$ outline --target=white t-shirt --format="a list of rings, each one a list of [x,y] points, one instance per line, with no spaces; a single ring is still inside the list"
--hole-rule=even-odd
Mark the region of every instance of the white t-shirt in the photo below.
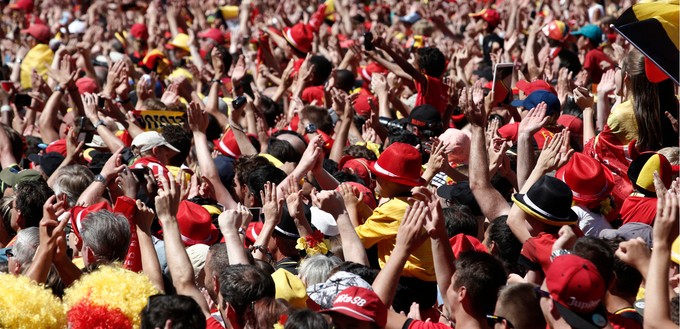
[[[586,236],[590,236],[599,237],[600,231],[604,229],[608,229],[612,228],[608,221],[604,217],[603,215],[595,213],[586,208],[578,205],[571,208],[578,216],[578,223],[579,227]]]

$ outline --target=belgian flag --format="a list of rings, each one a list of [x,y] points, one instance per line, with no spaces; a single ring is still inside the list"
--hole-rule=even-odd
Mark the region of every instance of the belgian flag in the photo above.
[[[634,4],[621,15],[614,24],[614,29],[645,55],[647,59],[656,65],[646,65],[647,71],[654,76],[653,67],[657,67],[667,76],[674,80],[677,85],[679,81],[680,61],[679,38],[680,2],[675,0]],[[653,77],[648,74],[648,78],[659,81],[658,77]]]

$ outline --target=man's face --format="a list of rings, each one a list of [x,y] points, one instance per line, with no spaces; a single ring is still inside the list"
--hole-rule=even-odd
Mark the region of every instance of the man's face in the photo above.
[[[585,36],[581,35],[580,35],[577,40],[577,46],[579,49],[583,49],[587,46],[588,42],[588,40]]]
[[[10,218],[10,223],[13,230],[17,232],[20,230],[23,223],[21,223],[20,214],[18,210],[17,211],[16,201],[16,197],[12,202],[12,206],[10,212],[11,217]]]
[[[542,312],[547,323],[550,324],[554,323],[552,316],[552,306],[553,300],[549,297],[541,296],[539,301],[541,309]],[[544,291],[548,291],[548,289],[544,280],[543,284],[542,284],[540,289]]]
[[[213,272],[211,270],[210,266],[206,265],[211,261],[212,256],[212,252],[209,251],[206,256],[204,271],[205,274],[203,279],[203,283],[209,295],[213,302],[217,302],[218,300],[217,292],[215,290],[215,284],[213,276]]]

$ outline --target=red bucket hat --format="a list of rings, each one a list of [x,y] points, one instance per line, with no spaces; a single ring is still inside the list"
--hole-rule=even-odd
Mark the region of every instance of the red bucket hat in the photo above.
[[[421,172],[422,157],[419,151],[414,147],[408,144],[396,142],[390,145],[380,156],[376,162],[370,164],[369,169],[376,175],[384,179],[404,185],[409,186],[421,186],[427,182],[420,176]]]
[[[284,38],[288,41],[291,46],[300,51],[306,53],[310,53],[313,39],[313,32],[312,28],[308,25],[303,23],[299,23],[291,27],[284,27],[283,32]]]
[[[212,222],[211,214],[203,207],[195,203],[183,199],[179,204],[177,216],[177,220],[179,227],[181,237],[186,246],[201,244],[211,245],[217,242],[219,238],[219,231]]]
[[[386,74],[389,72],[386,68],[379,64],[375,62],[371,62],[366,65],[367,66],[359,68],[359,73],[364,81],[366,82],[370,82],[374,73],[379,73]]]
[[[237,142],[232,129],[228,129],[223,135],[221,139],[214,141],[215,148],[223,154],[230,157],[235,158],[240,157],[241,153],[240,149]],[[250,137],[257,137],[251,134],[246,134]]]
[[[598,161],[582,153],[575,153],[569,161],[569,162],[557,170],[555,177],[566,183],[572,191],[574,201],[588,202],[600,200],[609,195],[614,186],[614,179],[613,174]]]

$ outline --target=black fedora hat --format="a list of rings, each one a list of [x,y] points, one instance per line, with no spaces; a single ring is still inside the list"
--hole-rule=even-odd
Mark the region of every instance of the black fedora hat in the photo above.
[[[572,192],[568,185],[560,180],[550,176],[545,175],[535,182],[531,187],[526,194],[515,194],[512,199],[516,205],[520,207],[523,211],[549,225],[558,226],[575,224],[578,218],[575,212],[571,211],[572,199]]]

